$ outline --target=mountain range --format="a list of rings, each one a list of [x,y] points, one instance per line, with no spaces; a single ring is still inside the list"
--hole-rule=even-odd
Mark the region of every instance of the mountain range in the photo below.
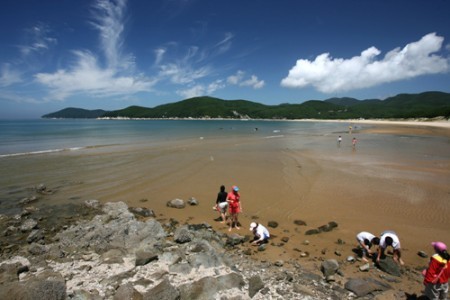
[[[450,117],[450,93],[438,92],[426,92],[418,94],[400,94],[383,100],[377,99],[360,100],[353,98],[332,98],[325,100],[311,100],[298,104],[285,103],[277,105],[267,105],[246,100],[226,100],[205,96],[186,99],[181,101],[157,106],[153,108],[138,106],[130,106],[121,110],[107,111],[99,109],[95,110],[89,110],[78,108],[68,108],[41,116],[44,118],[170,118],[217,118],[240,119],[354,119],[362,118],[367,119],[392,119],[419,118]]]

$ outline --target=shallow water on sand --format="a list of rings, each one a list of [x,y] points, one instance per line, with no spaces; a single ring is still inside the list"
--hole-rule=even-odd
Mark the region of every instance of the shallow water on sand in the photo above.
[[[350,136],[346,131],[348,123],[330,123],[263,121],[77,121],[65,123],[60,120],[46,120],[44,128],[37,135],[47,142],[33,143],[32,133],[23,134],[16,148],[10,146],[6,152],[4,140],[1,148],[0,167],[3,171],[0,180],[0,214],[18,214],[23,207],[17,203],[22,199],[36,194],[33,187],[43,183],[53,192],[48,195],[38,195],[39,201],[29,204],[41,209],[52,208],[55,214],[71,213],[61,208],[90,199],[105,201],[125,201],[131,206],[147,207],[154,210],[160,219],[174,218],[182,221],[210,223],[216,230],[227,231],[227,227],[213,220],[218,216],[211,209],[220,185],[238,185],[241,189],[243,209],[240,220],[243,225],[242,234],[248,234],[248,225],[253,219],[264,223],[274,219],[280,226],[271,230],[275,237],[289,237],[291,241],[283,248],[274,248],[262,254],[283,259],[299,254],[293,250],[305,240],[304,231],[335,220],[339,225],[336,231],[310,237],[310,252],[319,251],[327,245],[334,245],[338,238],[346,240],[350,248],[357,232],[365,230],[377,234],[387,229],[396,231],[400,236],[405,252],[405,261],[417,263],[416,250],[427,250],[432,240],[445,240],[448,236],[450,205],[450,140],[448,135],[434,134],[432,129],[425,135],[410,128],[387,134],[373,125],[359,125]],[[175,198],[187,199],[191,197],[198,199],[201,205],[178,210],[167,208],[166,202]],[[49,123],[66,129],[67,135],[50,134]],[[307,223],[307,227],[297,227],[293,222],[300,219]],[[71,149],[57,152],[35,153],[41,150]],[[358,141],[356,148],[352,149],[351,140],[355,136]],[[337,143],[338,135],[344,138],[339,148]]]

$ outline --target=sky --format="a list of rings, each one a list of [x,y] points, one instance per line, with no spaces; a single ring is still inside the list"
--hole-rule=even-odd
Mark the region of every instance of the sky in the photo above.
[[[351,97],[359,99],[384,99],[402,93],[419,93],[427,91],[450,92],[450,1],[444,0],[170,0],[3,0],[0,11],[0,119],[38,118],[45,114],[68,107],[111,110],[122,109],[132,105],[152,107],[197,96],[210,96],[228,100],[244,99],[269,105],[301,103],[308,100],[323,100],[334,97]]]

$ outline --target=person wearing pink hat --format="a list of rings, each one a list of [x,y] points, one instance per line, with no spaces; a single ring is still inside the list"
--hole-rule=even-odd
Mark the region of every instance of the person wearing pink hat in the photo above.
[[[431,300],[438,299],[447,299],[448,291],[449,287],[448,282],[450,275],[450,267],[449,262],[450,256],[447,250],[447,246],[442,242],[432,242],[431,244],[435,250],[435,254],[431,258],[428,267],[425,271],[423,284],[424,282],[425,288],[424,293],[427,298]]]
[[[230,220],[230,224],[229,231],[231,231],[234,225],[239,231],[240,227],[239,226],[238,215],[242,210],[242,205],[241,207],[239,188],[236,186],[232,186],[232,191],[228,193],[227,200],[229,204]]]

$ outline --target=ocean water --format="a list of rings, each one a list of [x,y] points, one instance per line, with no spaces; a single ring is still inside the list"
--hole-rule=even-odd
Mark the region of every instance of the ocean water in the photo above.
[[[270,137],[279,135],[306,134],[318,134],[326,128],[326,133],[330,127],[335,127],[337,124],[323,123],[270,121],[209,120],[106,120],[88,119],[84,120],[48,119],[38,119],[36,120],[0,120],[0,157],[37,154],[41,153],[63,151],[74,151],[90,147],[100,147],[116,145],[129,145],[147,143],[160,143],[166,141],[171,141],[194,138],[211,138],[237,136],[246,136],[251,135],[261,137]]]

